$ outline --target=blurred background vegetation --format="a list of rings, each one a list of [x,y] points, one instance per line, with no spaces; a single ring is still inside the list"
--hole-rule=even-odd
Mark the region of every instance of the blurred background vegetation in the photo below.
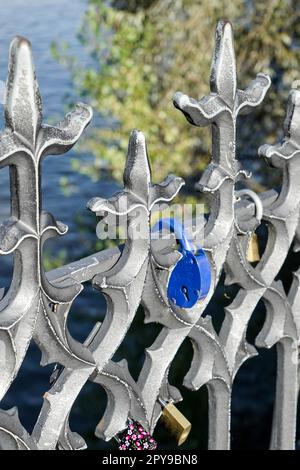
[[[105,120],[105,125],[97,128],[85,143],[85,149],[94,155],[94,165],[74,161],[74,169],[89,175],[95,180],[104,169],[111,171],[114,177],[121,178],[129,133],[134,128],[145,130],[154,178],[159,180],[171,171],[187,178],[188,190],[193,190],[193,182],[197,180],[208,162],[210,153],[210,130],[191,127],[173,106],[172,99],[174,92],[181,91],[197,99],[209,93],[209,74],[214,41],[214,32],[217,19],[226,18],[233,22],[239,82],[239,87],[245,88],[258,72],[269,73],[272,79],[272,86],[263,105],[244,119],[238,127],[239,141],[238,153],[247,168],[257,173],[258,178],[248,183],[259,190],[274,182],[275,175],[261,174],[262,165],[257,161],[257,147],[264,142],[272,142],[281,136],[287,95],[294,81],[299,79],[300,57],[299,48],[300,26],[299,0],[271,0],[261,1],[235,0],[229,1],[215,0],[114,0],[109,2],[102,0],[89,0],[79,33],[80,40],[87,48],[93,60],[89,67],[81,67],[77,60],[69,55],[65,45],[53,45],[53,52],[58,60],[66,64],[72,71],[75,85],[84,99],[88,99],[94,108]]]

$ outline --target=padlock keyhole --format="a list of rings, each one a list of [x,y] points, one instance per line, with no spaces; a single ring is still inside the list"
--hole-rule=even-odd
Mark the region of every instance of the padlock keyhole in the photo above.
[[[189,299],[188,290],[186,286],[182,286],[181,289],[182,292],[185,297],[186,301],[187,301],[191,300]]]

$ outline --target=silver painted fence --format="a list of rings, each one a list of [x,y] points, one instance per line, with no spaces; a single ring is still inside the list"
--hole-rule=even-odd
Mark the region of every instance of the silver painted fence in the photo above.
[[[183,385],[195,391],[206,384],[209,394],[209,449],[226,449],[230,448],[230,406],[232,386],[236,374],[243,363],[257,353],[255,347],[246,342],[246,329],[256,305],[262,298],[267,311],[265,323],[256,340],[256,346],[267,348],[277,345],[278,357],[276,395],[272,428],[271,449],[294,449],[298,387],[298,352],[300,321],[299,272],[294,273],[294,280],[287,296],[280,281],[275,280],[293,241],[297,250],[299,233],[300,169],[300,91],[292,90],[289,97],[282,144],[261,146],[258,154],[275,167],[282,169],[282,185],[279,193],[273,190],[258,195],[260,203],[244,198],[237,203],[235,187],[237,181],[248,176],[235,156],[237,115],[249,113],[262,102],[270,84],[269,76],[260,73],[244,90],[237,89],[235,60],[231,24],[222,21],[217,24],[215,49],[210,80],[211,94],[198,101],[180,93],[174,95],[174,103],[192,125],[212,127],[212,158],[198,185],[198,190],[210,196],[211,211],[205,230],[205,247],[212,269],[213,282],[208,297],[191,309],[184,310],[170,305],[166,293],[168,278],[180,255],[171,241],[163,246],[150,240],[150,214],[155,203],[171,201],[181,188],[183,179],[169,175],[161,184],[152,184],[144,135],[137,130],[131,133],[124,175],[124,190],[108,200],[96,197],[88,202],[88,209],[98,213],[116,213],[120,202],[127,206],[129,231],[124,249],[105,250],[45,274],[41,260],[45,239],[67,232],[67,227],[42,210],[40,162],[47,155],[63,154],[75,144],[92,117],[91,108],[81,103],[56,126],[42,125],[42,105],[32,59],[30,42],[23,38],[16,37],[11,44],[5,103],[6,128],[0,135],[1,168],[10,165],[11,216],[0,228],[0,250],[2,255],[14,253],[14,270],[10,288],[0,301],[0,400],[4,396],[17,375],[30,342],[34,341],[42,351],[42,365],[54,363],[59,365],[44,398],[43,405],[31,436],[21,425],[16,408],[0,412],[0,447],[6,449],[79,449],[85,447],[84,440],[69,428],[68,419],[75,400],[88,380],[101,385],[108,394],[107,408],[96,430],[98,438],[110,440],[125,427],[128,416],[138,421],[152,433],[162,412],[161,402],[180,401],[180,392],[168,383],[168,370],[180,345],[188,337],[193,344],[194,356]],[[158,322],[163,328],[146,354],[146,358],[137,382],[133,380],[124,361],[116,363],[112,358],[126,334],[141,303],[144,309],[146,322]],[[89,280],[107,299],[107,312],[103,324],[97,323],[83,344],[73,340],[66,326],[66,320],[74,300]],[[203,315],[224,269],[227,283],[237,283],[240,288],[231,304],[226,308],[224,322],[218,335],[214,329],[210,317]],[[252,234],[262,220],[268,227],[268,241],[261,260],[256,266],[247,261],[247,246]],[[137,240],[130,237],[137,220],[131,215],[133,209],[138,210],[149,237]],[[259,217],[256,210],[261,204],[262,212]]]

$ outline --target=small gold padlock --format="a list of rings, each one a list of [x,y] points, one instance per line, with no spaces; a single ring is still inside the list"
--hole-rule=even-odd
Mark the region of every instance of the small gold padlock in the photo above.
[[[172,402],[167,404],[160,400],[159,400],[163,407],[162,417],[162,421],[173,436],[176,438],[178,446],[179,446],[185,442],[191,430],[191,423],[187,419],[176,407]]]
[[[259,248],[258,243],[258,238],[256,233],[254,231],[251,235],[248,245],[247,250],[247,260],[250,262],[256,262],[260,260]]]

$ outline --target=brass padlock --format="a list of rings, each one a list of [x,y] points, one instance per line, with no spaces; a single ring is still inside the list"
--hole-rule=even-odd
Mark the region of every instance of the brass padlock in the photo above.
[[[262,201],[259,196],[253,191],[249,189],[243,189],[235,192],[237,198],[236,202],[241,200],[241,196],[245,196],[249,198],[253,201],[255,208],[255,218],[257,223],[256,226],[260,224],[263,217],[263,206]],[[257,234],[253,231],[250,236],[247,247],[246,258],[250,263],[260,261],[259,247],[258,242]]]
[[[248,244],[247,251],[247,260],[250,262],[256,262],[260,260],[259,248],[258,243],[258,238],[256,233],[254,232],[253,232],[250,237]]]
[[[163,400],[159,399],[160,403],[163,405],[162,420],[166,427],[170,432],[176,439],[179,446],[185,442],[191,430],[191,424],[186,418],[176,407],[173,403],[165,403]]]

